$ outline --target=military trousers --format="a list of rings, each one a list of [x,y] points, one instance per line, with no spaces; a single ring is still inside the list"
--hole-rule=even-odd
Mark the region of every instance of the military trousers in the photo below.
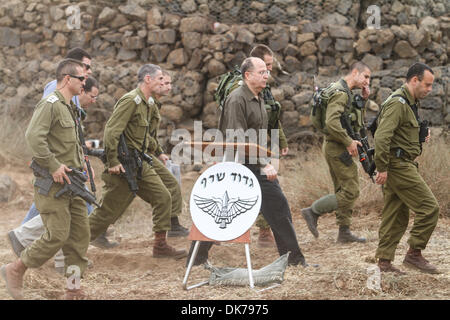
[[[90,232],[86,204],[84,200],[79,197],[72,197],[68,195],[63,195],[57,199],[53,197],[63,186],[55,183],[50,190],[49,195],[43,195],[38,192],[36,186],[34,198],[36,206],[40,213],[44,227],[44,233],[21,253],[21,259],[25,265],[30,268],[38,268],[51,258],[61,249],[65,258],[65,267],[74,266],[78,267],[82,276],[87,266],[88,261],[86,254],[89,244]]]
[[[160,177],[164,185],[170,193],[172,201],[171,208],[172,206],[171,214],[171,218],[177,217],[181,214],[182,210],[182,198],[180,185],[175,177],[164,164],[153,156],[153,168],[158,176]]]
[[[134,197],[130,190],[126,178],[119,175],[114,175],[105,170],[102,174],[102,179],[104,182],[102,193],[102,199],[100,208],[96,208],[89,217],[89,221],[91,234],[91,240],[95,240],[101,233],[105,232],[110,224],[114,224],[122,215],[132,202]],[[170,230],[171,224],[170,220],[172,209],[172,203],[171,194],[153,168],[147,162],[143,162],[142,177],[137,182],[139,188],[137,195],[152,206],[153,210],[152,216],[153,222],[153,232],[159,232]]]
[[[416,163],[397,158],[392,158],[389,163],[387,181],[383,188],[384,202],[384,206],[382,212],[382,220],[379,229],[379,242],[375,257],[386,259],[393,261],[397,246],[407,228],[409,220],[409,210],[415,211],[415,216],[408,243],[411,248],[423,250],[427,244],[437,223],[439,214],[439,206],[437,201],[431,190],[420,175],[418,171],[418,167]]]
[[[334,190],[337,202],[336,215],[336,221],[339,226],[351,226],[351,219],[354,205],[359,195],[359,188],[358,171],[356,162],[352,159],[349,166],[345,164],[339,158],[343,153],[347,151],[346,147],[342,144],[332,141],[325,141],[323,145],[323,151],[334,186]],[[325,212],[315,212],[321,214]]]

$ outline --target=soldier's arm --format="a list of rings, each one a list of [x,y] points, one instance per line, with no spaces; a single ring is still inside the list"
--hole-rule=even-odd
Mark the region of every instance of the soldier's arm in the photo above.
[[[47,137],[53,124],[54,116],[53,103],[45,102],[36,108],[25,134],[26,141],[31,150],[32,156],[40,166],[49,169],[50,173],[53,173],[62,165],[56,158],[54,153],[52,153],[49,147]]]
[[[245,110],[246,108],[244,100],[239,97],[232,97],[225,102],[222,128],[227,129],[232,129],[234,130],[241,129],[245,132],[248,128],[246,118],[246,114]],[[226,135],[226,132],[222,132],[222,134]]]
[[[279,121],[278,119],[279,137],[279,146],[281,150],[289,147],[288,146],[288,145],[286,136],[282,127],[280,119]]]
[[[105,127],[104,134],[104,142],[105,150],[107,154],[108,163],[108,167],[111,168],[119,165],[120,163],[118,159],[118,145],[120,137],[127,125],[135,111],[137,106],[133,99],[129,98],[127,98],[118,101],[110,118],[107,122]]]
[[[350,146],[353,140],[351,139],[346,130],[342,127],[341,120],[341,116],[344,112],[345,108],[347,104],[348,97],[346,93],[338,91],[330,97],[327,107],[326,114],[326,118],[325,123],[330,137],[334,140],[348,147]]]
[[[402,109],[397,103],[393,102],[384,106],[374,138],[375,140],[375,161],[376,167],[379,172],[383,172],[387,171],[387,167],[389,162],[390,156],[390,146],[392,138],[396,129],[400,123],[402,114]]]

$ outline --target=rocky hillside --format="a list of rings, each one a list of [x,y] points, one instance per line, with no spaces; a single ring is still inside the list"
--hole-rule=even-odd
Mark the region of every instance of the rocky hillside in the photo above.
[[[96,106],[92,108],[86,126],[90,136],[101,136],[104,124],[118,98],[136,85],[136,72],[141,65],[149,62],[158,64],[172,73],[174,82],[173,95],[166,100],[161,112],[165,119],[161,131],[162,139],[167,141],[167,135],[173,127],[193,128],[193,120],[203,120],[204,128],[215,127],[217,119],[212,95],[217,85],[218,76],[242,62],[254,44],[265,43],[274,50],[279,66],[273,73],[273,93],[283,106],[282,122],[289,134],[310,130],[308,103],[312,94],[315,76],[318,85],[323,85],[339,76],[354,60],[362,60],[373,69],[370,110],[376,111],[381,102],[404,81],[407,67],[416,61],[424,61],[435,69],[436,81],[432,94],[423,101],[422,116],[439,126],[450,124],[449,88],[447,84],[449,75],[450,4],[446,0],[426,0],[377,1],[378,7],[370,9],[371,1],[344,0],[299,1],[293,0],[224,0],[189,0],[185,1],[141,0],[120,1],[14,0],[0,3],[0,114],[9,114],[19,119],[27,119],[41,96],[45,83],[53,79],[56,64],[71,47],[80,46],[92,53],[94,74],[101,83],[100,97]],[[379,26],[372,27],[379,13]]]

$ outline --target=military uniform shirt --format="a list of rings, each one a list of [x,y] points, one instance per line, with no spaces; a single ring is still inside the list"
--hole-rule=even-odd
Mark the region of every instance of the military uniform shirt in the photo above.
[[[412,96],[404,84],[400,89],[396,90],[386,101],[383,105],[378,122],[378,127],[375,133],[375,161],[378,172],[386,172],[391,154],[391,149],[400,148],[406,153],[408,159],[414,160],[421,152],[421,147],[419,141],[419,124],[415,116],[413,111],[404,98],[400,97],[390,98],[394,95],[401,95],[405,97],[411,105],[416,104],[418,107],[419,103]]]
[[[119,99],[110,118],[106,123],[104,135],[104,143],[108,161],[106,162],[109,168],[119,165],[118,154],[118,145],[121,133],[124,133],[127,146],[131,149],[135,149],[139,151],[146,151],[149,143],[148,134],[149,119],[151,119],[155,110],[153,97],[150,97],[148,102],[142,92],[138,87],[123,96]],[[146,131],[147,135],[144,146],[144,138]]]
[[[340,120],[341,116],[344,112],[347,107],[348,101],[348,95],[345,91],[341,90],[336,90],[336,93],[332,94],[328,101],[326,112],[326,118],[325,122],[327,130],[326,140],[330,141],[334,141],[342,144],[347,147],[352,143],[352,140],[345,129],[343,128]],[[352,92],[348,90],[350,93],[352,101],[353,99]],[[346,82],[342,78],[340,82]],[[337,87],[340,85],[337,83]]]
[[[33,157],[40,166],[49,169],[50,173],[54,173],[62,164],[79,169],[83,168],[83,153],[78,131],[79,128],[75,121],[76,117],[76,105],[71,101],[67,105],[62,94],[57,90],[40,101],[36,107],[29,125],[25,134],[27,142],[31,149]]]

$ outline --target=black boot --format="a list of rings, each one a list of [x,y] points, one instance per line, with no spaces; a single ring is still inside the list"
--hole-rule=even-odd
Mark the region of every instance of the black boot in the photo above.
[[[104,232],[93,241],[90,243],[94,246],[103,249],[108,249],[113,248],[119,245],[118,243],[113,241],[109,241],[107,237],[106,236],[106,232]]]
[[[363,238],[359,238],[350,232],[349,226],[339,226],[339,232],[337,240],[337,242],[341,243],[345,243],[358,242],[362,243],[366,242],[366,239],[362,237]]]
[[[171,228],[169,231],[168,230],[167,237],[185,237],[189,235],[189,230],[181,225],[179,222],[178,217],[175,217],[171,218]]]
[[[314,213],[310,207],[302,209],[301,208],[301,213],[303,217],[304,218],[308,228],[315,238],[319,238],[319,233],[317,229],[317,221],[319,217],[320,216],[315,213]]]
[[[208,253],[213,244],[213,242],[209,242],[201,241],[194,261],[193,266],[200,265],[206,263],[208,258]],[[187,267],[191,258],[191,256],[193,252],[196,241],[191,241],[191,245],[186,262],[186,267]]]

